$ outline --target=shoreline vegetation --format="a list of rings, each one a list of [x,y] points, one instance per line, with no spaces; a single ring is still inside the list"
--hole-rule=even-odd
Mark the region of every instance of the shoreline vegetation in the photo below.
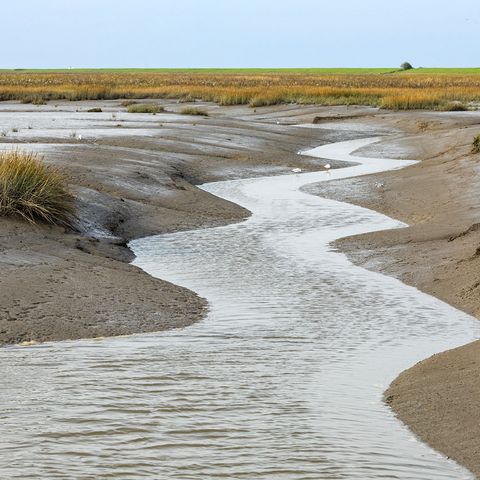
[[[21,218],[32,224],[39,222],[55,225],[61,225],[67,227],[71,227],[75,212],[74,197],[68,192],[67,179],[59,169],[43,162],[43,158],[32,153],[15,150],[8,152],[0,153],[0,216]]]
[[[406,70],[380,69],[170,69],[32,70],[0,70],[0,101],[17,101],[41,105],[48,101],[64,100],[163,99],[177,99],[181,101],[209,101],[223,106],[234,105],[248,105],[253,108],[271,105],[296,103],[327,106],[338,105],[363,105],[392,110],[422,109],[448,111],[476,109],[480,103],[480,69],[428,69],[419,68]]]

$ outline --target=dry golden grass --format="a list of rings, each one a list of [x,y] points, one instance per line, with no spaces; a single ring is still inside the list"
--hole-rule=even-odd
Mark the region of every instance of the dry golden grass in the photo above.
[[[298,103],[328,105],[348,105],[359,104],[377,106],[390,109],[442,109],[447,104],[456,102],[466,104],[480,101],[480,75],[459,73],[455,74],[394,73],[388,74],[332,74],[289,72],[267,72],[237,73],[185,72],[127,72],[72,72],[28,73],[14,72],[0,73],[0,100],[13,100],[41,102],[60,99],[75,100],[169,98],[184,100],[199,99],[205,101],[212,101],[222,105],[248,104],[254,107],[283,103]]]
[[[472,144],[472,152],[473,154],[477,154],[480,153],[480,134],[477,134],[474,138]]]
[[[39,221],[66,226],[70,225],[75,211],[73,198],[67,190],[65,178],[57,169],[44,163],[41,158],[31,153],[15,151],[0,154],[0,215],[7,216],[19,216],[32,223]]]
[[[128,113],[144,113],[155,114],[159,113],[164,112],[164,108],[161,106],[153,104],[142,104],[132,103],[134,104],[130,104],[127,108]]]
[[[182,109],[180,113],[183,115],[206,116],[208,116],[208,112],[202,109],[195,107],[186,107]]]

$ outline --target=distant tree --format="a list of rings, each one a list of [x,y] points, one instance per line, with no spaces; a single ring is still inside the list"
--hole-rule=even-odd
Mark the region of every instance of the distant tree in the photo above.
[[[408,70],[413,69],[413,66],[408,62],[403,62],[400,66],[401,69],[404,70]]]

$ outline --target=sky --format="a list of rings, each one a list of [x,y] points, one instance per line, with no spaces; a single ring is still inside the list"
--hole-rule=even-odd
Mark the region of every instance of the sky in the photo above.
[[[404,61],[423,67],[480,67],[480,0],[2,0],[2,15],[0,68],[92,68],[137,67],[142,68],[173,67],[395,67]]]

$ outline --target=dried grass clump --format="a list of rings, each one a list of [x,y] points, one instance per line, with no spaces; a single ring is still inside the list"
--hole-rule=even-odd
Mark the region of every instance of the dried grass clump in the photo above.
[[[287,103],[288,101],[287,97],[279,94],[267,94],[262,95],[258,95],[252,98],[249,102],[249,106],[253,108],[265,106],[269,106],[283,103]],[[299,103],[304,103],[300,101]]]
[[[477,154],[480,153],[480,134],[477,134],[474,138],[472,144],[472,152],[473,154]]]
[[[128,106],[127,111],[130,113],[143,113],[156,114],[162,112],[164,112],[164,108],[161,106],[153,104],[133,104]]]
[[[468,106],[461,102],[457,102],[454,101],[445,103],[439,107],[439,110],[444,111],[468,111]]]
[[[75,213],[74,201],[73,197],[68,191],[65,178],[59,170],[44,163],[42,158],[32,153],[17,151],[0,153],[0,216],[19,216],[32,223],[39,221],[57,225],[70,226]]]
[[[417,90],[412,91],[404,92],[400,92],[384,96],[380,102],[380,107],[385,109],[396,110],[430,109],[436,111],[443,102],[441,98],[434,93]]]
[[[40,105],[44,105],[46,104],[46,100],[40,95],[27,95],[21,99],[21,103],[26,104]]]
[[[183,115],[191,115],[204,116],[208,116],[208,112],[199,108],[193,107],[186,107],[182,109],[180,113]]]

